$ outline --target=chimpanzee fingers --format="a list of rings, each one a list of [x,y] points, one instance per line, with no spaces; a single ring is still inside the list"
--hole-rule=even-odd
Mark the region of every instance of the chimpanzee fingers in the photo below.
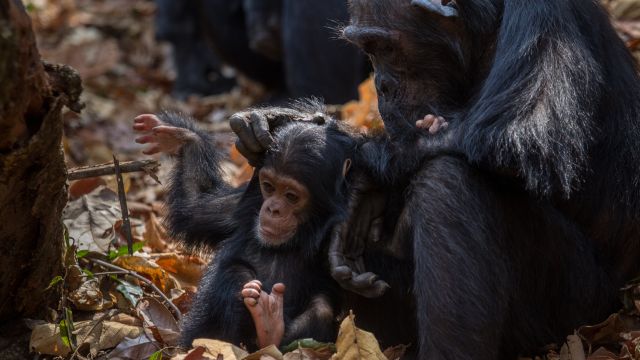
[[[434,134],[435,134],[439,131],[441,127],[441,123],[437,121],[436,120],[429,128],[429,133],[433,135]]]
[[[244,146],[245,148],[251,152],[258,153],[263,152],[264,150],[255,135],[253,131],[252,126],[249,119],[248,120],[245,113],[240,113],[232,116],[229,121],[231,128],[238,137],[240,141]]]
[[[274,295],[281,296],[285,293],[286,287],[283,283],[277,283],[272,286],[272,290],[271,294]]]
[[[430,128],[437,120],[436,116],[429,114],[424,117],[424,118],[417,121],[416,122],[416,126],[421,129],[425,129],[426,130]]]
[[[250,165],[255,166],[260,162],[261,156],[259,156],[263,153],[257,153],[249,151],[239,138],[235,143],[236,148],[240,154],[246,158]]]
[[[262,283],[258,280],[253,280],[249,282],[248,281],[245,285],[244,283],[243,289],[248,288],[254,289],[258,291],[258,292],[261,291],[262,287]]]
[[[353,272],[351,268],[345,265],[340,265],[342,266],[336,266],[331,268],[331,274],[334,279],[338,281],[343,281],[351,279],[352,275]]]
[[[157,126],[164,124],[156,115],[152,114],[143,114],[134,118],[134,130],[141,131],[149,131],[153,128]]]
[[[440,125],[441,129],[445,129],[449,126],[449,122],[444,118],[442,117],[438,117],[439,121],[440,121]]]
[[[269,131],[269,125],[267,117],[265,115],[258,112],[253,112],[250,116],[250,124],[254,135],[256,139],[260,144],[264,150],[268,149],[272,143],[273,139]]]
[[[390,287],[385,281],[381,280],[377,280],[376,274],[366,273],[362,274],[345,284],[341,284],[345,289],[363,296],[369,298],[373,298],[382,296]]]
[[[255,307],[258,303],[258,299],[251,297],[244,297],[243,300],[244,304],[248,307]]]
[[[155,136],[151,135],[145,135],[135,138],[135,142],[141,144],[145,144],[153,142],[155,142]]]
[[[358,274],[356,273],[352,274],[352,277],[351,282],[355,287],[359,287],[364,288],[370,286],[375,283],[378,279],[378,276],[375,274],[370,272],[366,272],[364,273]]]
[[[368,238],[369,242],[375,243],[381,240],[381,236],[383,224],[383,218],[377,218],[372,221],[371,226],[369,230],[369,234]]]
[[[143,154],[148,155],[152,155],[158,153],[162,151],[161,147],[159,145],[155,144],[147,149],[142,151]]]
[[[369,298],[376,298],[382,296],[390,288],[389,284],[382,280],[377,280],[371,286],[357,290],[353,291],[359,294],[364,297]]]
[[[252,288],[244,288],[241,292],[242,297],[245,298],[253,298],[257,299],[260,297],[261,293],[261,292]]]

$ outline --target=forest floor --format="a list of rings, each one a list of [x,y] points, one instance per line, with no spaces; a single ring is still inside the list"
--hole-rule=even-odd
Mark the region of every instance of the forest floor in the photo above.
[[[353,317],[346,317],[338,344],[324,344],[307,341],[292,347],[290,352],[283,355],[278,349],[270,348],[251,355],[231,345],[212,340],[200,340],[189,353],[175,349],[179,332],[178,313],[186,313],[203,270],[210,258],[210,254],[188,254],[170,239],[162,225],[164,188],[154,177],[164,182],[170,167],[169,158],[156,157],[162,166],[122,175],[130,217],[135,256],[127,256],[127,226],[123,224],[116,177],[112,175],[70,181],[69,201],[63,219],[69,233],[65,276],[52,279],[50,287],[65,287],[64,296],[56,313],[49,318],[30,322],[32,329],[31,348],[38,353],[65,358],[119,358],[126,359],[161,358],[192,359],[217,358],[220,353],[227,359],[281,358],[292,359],[328,359],[352,346],[364,347],[385,358],[396,359],[402,352],[402,346],[385,350],[383,355],[374,339],[352,325]],[[208,97],[192,97],[184,101],[174,100],[170,94],[174,75],[169,45],[156,42],[154,35],[154,5],[152,1],[108,0],[25,0],[35,28],[42,57],[48,62],[69,64],[80,73],[84,85],[83,100],[87,107],[79,114],[66,111],[64,146],[68,169],[112,162],[114,154],[120,162],[146,159],[131,129],[133,117],[170,108],[191,115],[205,128],[216,134],[217,147],[228,156],[223,167],[230,183],[237,185],[250,178],[252,170],[233,148],[234,137],[226,121],[230,115],[260,101],[266,94],[259,86],[243,79],[230,93]],[[640,325],[636,316],[640,312],[639,287],[633,284],[622,292],[627,308],[601,324],[582,327],[569,337],[567,343],[549,346],[547,359],[579,360],[640,359]],[[616,20],[617,29],[635,55],[640,58],[640,0],[604,0]],[[361,85],[361,100],[336,109],[342,118],[363,129],[379,125],[375,94],[371,81]],[[589,351],[578,351],[584,343]]]

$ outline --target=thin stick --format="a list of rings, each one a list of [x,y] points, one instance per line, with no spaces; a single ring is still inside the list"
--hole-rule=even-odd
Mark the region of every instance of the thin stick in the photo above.
[[[69,170],[68,175],[68,180],[76,180],[115,174],[115,167],[114,163],[107,163],[103,164],[74,168]],[[160,165],[156,160],[142,160],[138,161],[120,162],[120,169],[121,173],[142,172],[146,173],[159,183],[156,173]]]
[[[128,208],[126,198],[126,193],[124,188],[124,184],[119,163],[118,160],[114,153],[113,157],[114,161],[114,167],[116,178],[118,191],[118,195],[121,209],[123,223],[122,226],[126,237],[128,249],[128,254],[133,256],[133,243],[131,227]]]
[[[174,311],[176,315],[177,319],[175,320],[180,321],[182,317],[182,315],[180,311],[162,291],[152,282],[146,278],[140,275],[133,271],[125,269],[116,265],[97,259],[86,257],[91,261],[104,267],[119,271],[132,276],[148,285],[163,298]]]

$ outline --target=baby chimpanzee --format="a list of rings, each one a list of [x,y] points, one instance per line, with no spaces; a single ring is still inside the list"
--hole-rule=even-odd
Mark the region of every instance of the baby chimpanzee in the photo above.
[[[312,337],[320,341],[334,341],[337,328],[336,318],[341,294],[326,267],[327,241],[331,228],[345,216],[347,204],[346,179],[353,155],[360,138],[333,120],[325,119],[322,127],[312,122],[299,121],[284,125],[272,137],[266,136],[263,141],[271,143],[263,161],[257,169],[251,181],[243,188],[235,189],[224,182],[219,165],[220,157],[208,135],[195,127],[192,122],[176,114],[164,113],[160,115],[142,115],[135,118],[134,129],[142,133],[136,142],[151,144],[145,153],[164,152],[175,156],[177,162],[173,169],[167,199],[168,212],[167,225],[172,234],[192,247],[219,245],[218,250],[201,281],[198,294],[184,323],[182,343],[189,346],[194,338],[213,338],[246,345],[250,348],[278,345],[300,338]],[[271,289],[270,295],[263,289]]]

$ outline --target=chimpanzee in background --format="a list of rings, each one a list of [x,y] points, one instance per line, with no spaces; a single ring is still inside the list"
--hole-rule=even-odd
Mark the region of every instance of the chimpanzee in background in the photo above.
[[[640,269],[635,255],[640,249],[640,175],[638,171],[640,140],[640,82],[631,56],[611,26],[607,14],[596,1],[570,0],[476,0],[456,1],[422,0],[351,0],[352,22],[343,35],[366,51],[374,63],[380,110],[389,138],[366,144],[370,165],[366,173],[404,204],[397,223],[403,236],[392,240],[409,242],[413,261],[406,260],[414,275],[413,293],[417,309],[420,359],[512,359],[519,353],[530,353],[551,342],[558,342],[580,324],[601,320],[618,307],[617,289]],[[370,284],[353,281],[360,272],[367,231],[354,237],[336,235],[330,256],[334,277],[347,288],[371,297],[382,292],[373,276]],[[279,125],[250,121],[236,123],[242,147],[250,157],[260,158],[253,133]],[[364,205],[370,194],[356,193],[361,201],[352,205],[355,229],[365,228],[376,216]],[[428,113],[446,118],[448,126],[432,135],[414,125]],[[385,278],[393,273],[376,270]]]
[[[263,84],[278,95],[274,99],[292,97],[322,97],[327,103],[338,104],[357,98],[357,87],[369,74],[370,66],[363,54],[354,46],[338,39],[336,28],[348,20],[347,0],[203,0],[187,2],[181,5],[192,10],[191,24],[196,24],[203,31],[196,35],[204,38],[223,62],[233,67],[248,77]]]
[[[208,95],[217,94],[229,91],[235,84],[235,80],[224,76],[221,71],[221,63],[203,36],[204,32],[200,23],[194,20],[197,16],[197,9],[195,0],[185,0],[181,1],[169,0],[156,0],[157,11],[156,16],[156,39],[170,43],[172,47],[172,54],[176,72],[176,76],[172,93],[174,97],[182,99],[194,94],[201,95]]]
[[[152,145],[145,153],[165,152],[177,156],[167,197],[168,212],[167,221],[171,233],[192,247],[221,245],[201,282],[198,294],[185,321],[182,338],[185,346],[200,337],[220,339],[254,348],[309,337],[322,341],[334,341],[337,333],[337,319],[340,303],[339,285],[331,277],[327,267],[326,246],[332,226],[345,218],[347,203],[347,175],[359,138],[331,119],[324,127],[316,124],[326,119],[311,112],[308,121],[284,125],[273,138],[267,133],[262,143],[270,149],[256,174],[246,187],[234,189],[223,181],[219,165],[220,158],[207,134],[196,128],[192,122],[177,115],[165,113],[159,116],[141,115],[135,119],[134,129],[144,134],[135,141]],[[261,289],[273,289],[269,295]],[[285,286],[291,295],[284,296]]]

